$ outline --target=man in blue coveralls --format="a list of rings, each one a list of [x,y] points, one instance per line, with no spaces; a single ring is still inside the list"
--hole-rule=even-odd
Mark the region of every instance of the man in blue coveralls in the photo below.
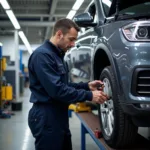
[[[99,81],[94,81],[86,83],[68,83],[67,74],[67,68],[63,61],[64,53],[69,49],[74,46],[76,40],[78,35],[79,28],[74,22],[66,18],[58,20],[54,26],[53,33],[52,37],[35,50],[30,57],[28,66],[29,72],[29,77],[31,94],[30,101],[33,105],[29,112],[28,121],[29,126],[33,135],[35,139],[35,150],[72,150],[71,134],[69,129],[68,112],[68,107],[71,103],[82,102],[87,100],[95,102],[101,104],[109,98],[101,91],[97,91],[97,86],[103,82]]]

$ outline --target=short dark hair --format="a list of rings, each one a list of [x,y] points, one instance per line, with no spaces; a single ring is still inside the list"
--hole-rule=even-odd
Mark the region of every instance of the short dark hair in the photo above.
[[[55,24],[53,29],[53,33],[51,34],[55,35],[58,30],[60,30],[64,33],[62,34],[66,34],[68,31],[69,30],[72,28],[75,28],[77,30],[75,31],[80,31],[80,29],[78,25],[74,22],[71,20],[67,18],[65,18],[58,20]]]

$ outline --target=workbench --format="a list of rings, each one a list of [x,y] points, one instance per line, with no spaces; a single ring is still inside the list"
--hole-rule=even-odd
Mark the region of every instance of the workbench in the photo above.
[[[105,143],[105,142],[103,138],[98,139],[95,135],[95,133],[94,133],[96,129],[100,130],[99,120],[98,115],[93,114],[95,113],[89,112],[82,112],[80,113],[72,112],[75,113],[79,120],[80,120],[81,124],[81,150],[86,150],[86,136],[84,136],[88,133],[92,138],[99,148],[101,150],[115,150],[111,148]],[[150,150],[150,141],[142,137],[143,136],[138,135],[136,143],[136,145],[133,145],[133,147],[127,150]],[[72,111],[70,109],[69,111],[69,117],[73,116],[71,115]]]

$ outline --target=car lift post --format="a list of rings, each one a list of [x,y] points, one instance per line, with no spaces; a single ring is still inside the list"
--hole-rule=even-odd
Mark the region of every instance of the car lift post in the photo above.
[[[72,112],[73,110],[78,118],[79,118],[81,125],[81,150],[86,150],[86,134],[89,133],[89,134],[101,150],[106,150],[106,149],[100,141],[99,143],[99,139],[96,135],[93,130],[91,130],[84,119],[83,119],[84,117],[82,117],[82,113],[83,115],[84,116],[88,116],[89,114],[89,119],[95,118],[95,116],[91,111],[87,112],[89,111],[84,112],[86,111],[82,112],[84,111],[78,112],[74,111],[75,110],[79,110],[77,109],[72,109],[77,107],[74,106],[76,105],[69,107],[68,113],[69,117],[72,117]],[[98,126],[93,128],[95,129],[96,130]],[[92,122],[94,121],[89,121]],[[83,110],[82,108],[81,110]]]
[[[103,138],[101,133],[100,132],[100,136],[97,136],[98,131],[100,131],[99,120],[97,115],[96,115],[92,112],[74,112],[76,116],[77,116],[80,121],[81,125],[81,150],[86,150],[86,136],[84,136],[88,133],[99,148],[101,150],[115,150],[111,148],[105,143],[105,142]],[[142,149],[149,150],[149,140],[147,140],[141,136],[139,135],[138,136],[137,144],[136,142],[134,146],[135,146],[134,149],[137,149],[137,146],[139,150],[144,150]],[[70,110],[68,110],[69,117],[71,117],[71,114],[73,110],[68,109]],[[131,148],[130,149],[126,149],[126,150],[130,150]]]
[[[85,137],[86,133],[88,133],[86,129],[85,128],[81,122],[81,150],[86,150],[86,145],[85,141],[86,141]]]
[[[82,113],[75,113],[80,120],[81,124],[81,150],[86,150],[86,136],[84,136],[88,133],[95,142],[100,149],[101,150],[106,150],[105,146],[100,142],[99,138],[95,136],[95,134],[92,129],[90,129],[89,125],[87,123],[84,119],[84,117],[89,115],[89,118],[91,115],[91,118],[96,118],[94,117],[95,115],[93,113],[89,112],[84,112]]]

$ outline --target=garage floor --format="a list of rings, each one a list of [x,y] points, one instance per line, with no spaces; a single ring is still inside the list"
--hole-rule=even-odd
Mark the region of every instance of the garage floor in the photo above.
[[[29,99],[30,93],[29,89],[25,89],[24,94],[24,96],[20,99],[23,100],[23,110],[19,112],[15,112],[15,115],[13,116],[9,119],[0,119],[0,150],[34,150],[34,140],[31,134],[27,124],[27,118],[28,112],[31,107],[32,104],[29,103]],[[72,134],[73,148],[75,150],[80,150],[80,123],[78,119],[74,114],[71,119],[70,117],[70,126]],[[87,146],[86,150],[98,150],[98,148],[96,144],[94,142],[89,135],[87,135],[86,140],[86,146]]]

